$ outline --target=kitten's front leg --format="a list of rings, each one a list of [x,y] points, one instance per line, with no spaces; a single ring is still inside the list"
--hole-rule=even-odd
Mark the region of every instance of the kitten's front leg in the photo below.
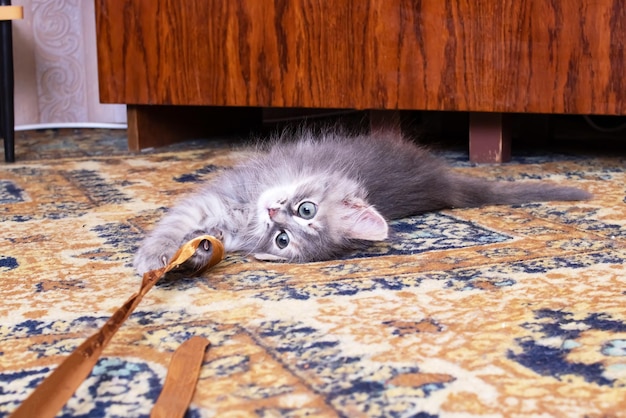
[[[179,268],[182,270],[191,273],[199,271],[207,265],[211,259],[213,254],[213,249],[211,243],[207,240],[203,240],[193,256],[192,256]],[[223,242],[223,233],[219,230],[215,228],[212,228],[208,230],[199,230],[189,234],[183,239],[183,243],[204,235],[210,235]]]
[[[175,241],[170,240],[164,241],[160,241],[152,239],[146,239],[139,249],[134,260],[134,266],[136,271],[140,274],[163,267],[167,265],[177,250],[185,243],[193,239],[203,235],[211,235],[221,240],[219,232],[213,233],[202,231],[194,231],[183,238],[179,244]],[[178,269],[192,273],[199,271],[202,267],[206,266],[212,257],[213,251],[212,245],[208,240],[204,240],[193,255]]]
[[[220,239],[221,233],[212,221],[210,223],[210,217],[206,210],[196,205],[192,205],[188,202],[172,209],[156,227],[153,231],[149,233],[141,244],[134,258],[134,268],[140,275],[148,271],[160,268],[167,264],[182,244],[201,235],[212,235]],[[209,243],[202,243],[194,255],[181,267],[192,272],[204,266],[211,257],[212,251]]]

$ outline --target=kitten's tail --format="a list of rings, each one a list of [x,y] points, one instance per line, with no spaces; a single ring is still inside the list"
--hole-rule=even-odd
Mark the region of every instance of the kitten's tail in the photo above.
[[[551,184],[535,182],[520,182],[490,181],[483,179],[453,175],[452,182],[455,186],[455,192],[451,197],[453,207],[474,207],[486,205],[507,205],[543,201],[578,201],[591,199],[593,195],[587,191],[573,187],[561,186]]]

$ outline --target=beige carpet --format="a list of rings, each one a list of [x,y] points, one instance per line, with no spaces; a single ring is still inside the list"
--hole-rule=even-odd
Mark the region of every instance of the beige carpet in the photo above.
[[[390,417],[626,417],[626,158],[548,153],[527,155],[508,165],[473,167],[463,162],[465,157],[452,152],[444,154],[459,171],[473,175],[514,180],[539,179],[576,185],[595,193],[595,200],[577,204],[547,203],[446,211],[394,222],[391,240],[342,260],[302,265],[261,263],[233,254],[201,279],[169,278],[153,289],[111,343],[89,377],[62,411],[62,416],[106,417],[147,417],[161,388],[172,353],[188,337],[199,334],[211,340],[188,417],[295,417],[299,416]],[[138,288],[140,280],[129,266],[141,236],[171,203],[195,185],[245,156],[247,151],[201,144],[136,155],[121,151],[124,134],[103,132],[47,134],[33,145],[24,137],[15,165],[0,164],[0,318],[0,416],[7,416],[70,352],[101,325]]]

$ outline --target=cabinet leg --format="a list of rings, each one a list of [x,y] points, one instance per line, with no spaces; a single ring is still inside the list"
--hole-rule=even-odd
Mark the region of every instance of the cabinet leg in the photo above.
[[[471,112],[469,116],[469,139],[470,161],[477,163],[501,163],[510,161],[511,155],[511,126],[510,115],[499,113]]]
[[[157,105],[128,105],[127,109],[128,129],[128,146],[131,151],[139,151],[146,148],[159,147],[186,140],[194,139],[223,134],[246,133],[259,127],[262,121],[262,115],[261,108],[247,107],[166,106]]]

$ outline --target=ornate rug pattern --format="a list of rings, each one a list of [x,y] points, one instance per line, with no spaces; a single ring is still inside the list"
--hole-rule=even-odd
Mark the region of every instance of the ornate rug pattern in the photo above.
[[[445,211],[393,222],[391,240],[340,260],[299,265],[262,263],[234,254],[200,279],[170,276],[151,290],[105,351],[94,371],[62,411],[63,417],[147,417],[160,391],[172,353],[183,341],[196,334],[211,340],[188,417],[297,417],[301,416],[386,417],[625,417],[626,409],[626,158],[559,154],[525,156],[507,165],[472,167],[461,153],[444,155],[460,173],[517,181],[536,179],[577,185],[596,194],[593,201],[571,204],[557,202]],[[170,205],[194,186],[246,156],[247,150],[194,145],[144,154],[118,152],[76,153],[55,159],[46,153],[0,166],[0,318],[0,416],[7,416],[57,364],[96,329],[139,287],[140,279],[131,268],[132,256],[142,236]]]

